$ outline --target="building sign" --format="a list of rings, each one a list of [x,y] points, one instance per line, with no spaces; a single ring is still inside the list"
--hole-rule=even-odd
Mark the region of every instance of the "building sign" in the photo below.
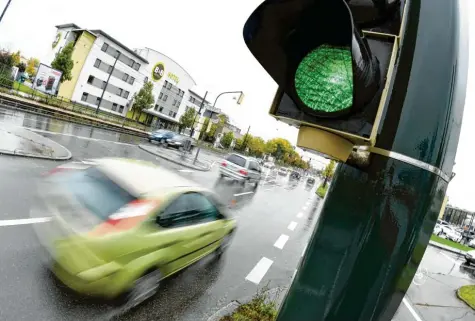
[[[154,81],[158,81],[164,76],[165,72],[165,68],[164,63],[160,62],[156,64],[152,70],[152,78]]]
[[[55,95],[60,82],[61,77],[63,72],[53,69],[50,67],[40,63],[32,88],[40,91],[45,93]]]
[[[57,45],[59,42],[61,38],[62,33],[60,32],[59,31],[56,35],[55,39],[52,44],[52,48],[54,49]]]
[[[173,81],[177,84],[179,83],[179,77],[176,75],[170,72],[168,74],[168,78]]]

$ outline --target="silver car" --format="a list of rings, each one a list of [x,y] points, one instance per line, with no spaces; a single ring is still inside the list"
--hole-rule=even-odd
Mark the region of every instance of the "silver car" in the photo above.
[[[220,167],[220,178],[229,178],[244,185],[246,184],[246,182],[254,184],[254,187],[257,187],[261,179],[261,175],[262,171],[257,160],[253,158],[233,153],[229,155],[221,162]]]

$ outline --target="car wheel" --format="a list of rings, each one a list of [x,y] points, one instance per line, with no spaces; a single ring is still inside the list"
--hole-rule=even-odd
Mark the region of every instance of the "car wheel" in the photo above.
[[[218,258],[221,258],[229,246],[231,242],[233,232],[230,232],[230,233],[223,237],[223,238],[220,245],[216,250],[215,253]]]
[[[124,304],[123,308],[124,312],[129,310],[137,306],[142,303],[156,294],[159,288],[161,277],[161,273],[157,270],[153,270],[143,275],[138,279],[134,283],[133,287],[125,294],[124,300]]]
[[[256,181],[253,188],[255,191],[257,189],[259,185],[259,181]]]
[[[148,142],[151,143],[153,141],[150,139],[148,139]]]

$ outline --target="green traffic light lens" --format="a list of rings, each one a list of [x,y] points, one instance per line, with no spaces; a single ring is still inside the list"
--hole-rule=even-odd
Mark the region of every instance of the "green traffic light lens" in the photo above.
[[[353,84],[352,61],[352,55],[350,49],[323,45],[312,51],[300,62],[295,74],[295,87],[297,94],[301,100],[306,106],[315,111],[329,113],[340,112],[351,107],[353,103]]]

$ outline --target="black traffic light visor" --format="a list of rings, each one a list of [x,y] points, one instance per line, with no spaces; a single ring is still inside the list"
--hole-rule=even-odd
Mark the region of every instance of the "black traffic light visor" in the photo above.
[[[244,39],[249,49],[274,80],[278,83],[302,111],[315,116],[324,117],[339,117],[365,107],[374,97],[380,87],[380,74],[377,60],[372,55],[365,40],[360,35],[354,24],[350,9],[344,0],[266,0],[254,11],[244,26]]]

